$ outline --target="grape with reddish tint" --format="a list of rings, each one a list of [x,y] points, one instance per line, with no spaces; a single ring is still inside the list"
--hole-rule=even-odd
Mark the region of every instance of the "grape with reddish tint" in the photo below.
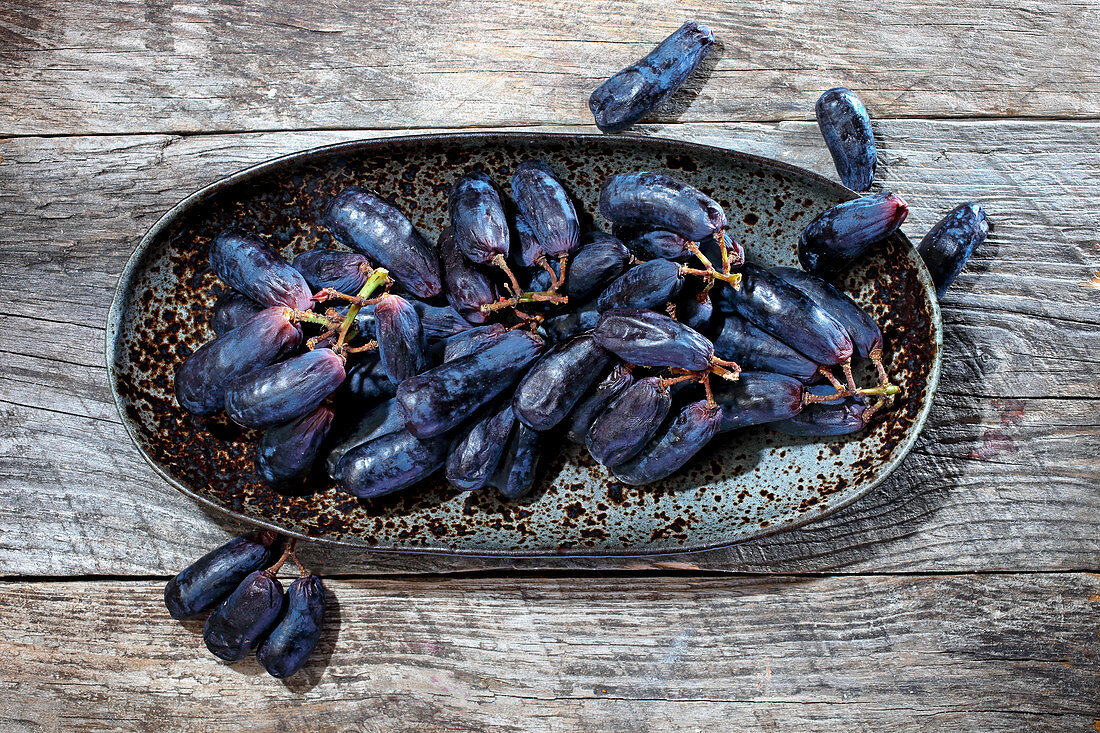
[[[341,458],[349,451],[377,437],[398,431],[404,428],[404,414],[396,400],[391,398],[378,404],[361,418],[354,431],[333,447],[326,459],[326,470],[330,477],[338,480],[340,476],[337,467]]]
[[[472,491],[482,488],[488,483],[498,466],[508,444],[515,420],[513,410],[509,400],[505,399],[486,411],[451,442],[445,465],[445,475],[450,484],[464,491]]]
[[[596,300],[597,310],[604,311],[614,308],[644,308],[655,309],[662,308],[679,293],[684,284],[684,277],[679,264],[663,259],[655,259],[636,266],[626,271],[606,288]]]
[[[904,199],[893,193],[879,193],[839,204],[817,216],[802,232],[798,248],[799,262],[806,271],[822,276],[830,276],[845,269],[871,246],[894,233],[907,216],[908,207]]]
[[[621,241],[610,235],[599,232],[588,232],[582,238],[582,244],[576,252],[568,266],[566,283],[564,291],[570,299],[570,303],[575,305],[589,299],[625,272],[633,259],[629,250]]]
[[[267,571],[259,570],[247,576],[240,584],[208,618],[204,628],[203,639],[210,652],[221,659],[232,662],[237,661],[250,654],[277,620],[283,607],[284,598],[281,583]]]
[[[839,175],[844,185],[856,191],[866,191],[871,187],[877,162],[877,151],[868,113],[862,101],[851,91],[841,86],[824,92],[819,98],[815,106],[815,115],[824,140],[830,152]]]
[[[264,306],[233,290],[229,290],[220,296],[215,304],[210,321],[216,335],[220,336],[243,324],[258,313],[264,310]]]
[[[284,423],[313,410],[345,380],[344,361],[329,348],[319,348],[287,360],[252,372],[237,380],[227,392],[225,403],[227,413],[232,420],[245,427],[265,428]]]
[[[744,427],[788,419],[802,411],[803,385],[798,379],[787,375],[765,372],[741,372],[737,381],[731,382],[723,380],[714,382],[714,399],[722,409],[721,433]]]
[[[567,437],[578,444],[584,444],[590,427],[594,420],[603,413],[606,407],[632,385],[634,380],[629,370],[623,364],[614,368],[590,393],[578,401],[569,418]]]
[[[973,201],[958,206],[929,230],[918,246],[918,251],[928,268],[936,287],[937,297],[941,299],[973,253],[985,239],[992,227],[982,207]]]
[[[336,466],[342,488],[349,493],[360,498],[375,498],[399,491],[422,481],[444,465],[449,442],[444,436],[422,439],[413,436],[406,428],[379,436],[348,451]]]
[[[306,663],[320,636],[325,609],[325,593],[321,578],[311,574],[294,580],[287,590],[282,616],[257,651],[257,659],[267,672],[277,679],[284,679],[293,675]]]
[[[328,407],[319,407],[313,411],[290,422],[267,429],[256,448],[255,463],[258,472],[265,481],[272,485],[281,485],[303,476],[311,469],[318,455],[319,450],[330,429],[334,413]]]
[[[510,247],[509,228],[498,191],[488,176],[481,171],[461,177],[453,187],[450,204],[450,222],[458,248],[467,259],[476,264],[486,265],[496,261],[503,262],[508,255]]]
[[[874,355],[881,356],[883,345],[883,336],[880,328],[870,315],[852,299],[831,284],[811,274],[797,268],[777,267],[770,271],[806,294],[820,307],[827,312],[844,327],[852,342],[854,356],[860,358],[868,358]]]
[[[164,602],[172,618],[179,619],[191,618],[215,606],[230,594],[250,573],[268,566],[274,558],[277,535],[268,531],[256,531],[234,538],[208,553],[172,578],[165,587]]]
[[[722,408],[705,400],[701,400],[685,406],[670,423],[651,439],[637,455],[629,460],[613,467],[612,473],[619,480],[631,485],[643,485],[665,478],[678,470],[695,455],[718,433],[722,420]]]
[[[517,420],[512,437],[499,466],[491,481],[492,485],[496,486],[502,495],[509,499],[518,499],[527,495],[534,487],[541,451],[543,436],[537,431]]]
[[[586,437],[586,445],[592,457],[605,466],[613,467],[626,461],[638,453],[659,429],[671,406],[669,390],[656,377],[648,377],[634,383],[608,405],[605,411],[598,415],[589,427]]]
[[[314,291],[330,288],[344,293],[355,294],[362,288],[373,269],[367,257],[357,253],[318,248],[301,253],[293,261],[293,267],[300,272]]]
[[[379,357],[388,377],[395,383],[419,373],[430,365],[423,331],[417,311],[409,302],[400,296],[388,295],[375,305],[375,315]]]
[[[551,429],[565,418],[576,403],[601,376],[614,359],[613,355],[598,344],[591,335],[581,335],[554,346],[534,365],[520,381],[515,391],[513,403],[516,417],[531,428],[541,432]]]
[[[486,322],[488,315],[481,310],[481,306],[490,304],[496,301],[497,295],[496,287],[489,275],[468,261],[459,249],[453,234],[453,229],[449,227],[442,232],[439,241],[440,255],[443,267],[444,293],[448,302],[464,319],[473,324],[481,324]]]
[[[578,218],[572,201],[562,185],[547,164],[541,161],[526,161],[517,166],[511,180],[512,195],[517,209],[516,226],[521,236],[533,239],[542,255],[556,259],[573,251],[577,245],[579,233]],[[527,262],[528,256],[524,255],[524,261],[530,268],[535,262]]]
[[[694,371],[704,371],[711,365],[714,355],[714,348],[710,341],[693,329],[663,314],[644,309],[632,308],[617,308],[604,313],[593,332],[596,342],[630,364],[649,367],[670,367]]]
[[[214,238],[210,248],[209,259],[211,268],[223,282],[242,294],[266,307],[283,306],[304,310],[312,306],[312,294],[305,279],[271,247],[253,235],[236,229],[231,229],[222,232]]]
[[[716,235],[728,227],[727,217],[721,205],[697,189],[668,175],[650,172],[638,172],[611,176],[604,182],[600,192],[599,209],[601,214],[615,224],[643,229],[661,229],[674,232],[689,240],[697,242],[708,236]]]

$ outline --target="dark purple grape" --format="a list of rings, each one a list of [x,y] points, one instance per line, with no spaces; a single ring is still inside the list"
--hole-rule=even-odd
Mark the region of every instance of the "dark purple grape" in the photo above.
[[[269,531],[255,531],[233,539],[206,554],[171,579],[165,587],[164,602],[172,618],[183,619],[195,616],[213,607],[226,597],[251,573],[267,566],[273,561],[277,543],[277,534]]]
[[[604,466],[613,467],[627,461],[638,453],[657,432],[669,411],[671,404],[669,390],[655,376],[636,381],[609,403],[605,410],[597,416],[588,429],[585,443],[592,457]]]
[[[881,330],[870,315],[851,298],[829,283],[798,268],[777,267],[770,270],[771,272],[809,296],[817,305],[827,312],[844,327],[852,342],[854,356],[858,358],[880,358],[883,346],[883,336]]]
[[[341,474],[336,470],[340,460],[348,451],[377,437],[404,429],[404,414],[396,400],[391,398],[378,404],[361,418],[354,431],[332,448],[326,459],[326,470],[331,478],[338,480]]]
[[[375,305],[375,312],[379,357],[388,377],[395,383],[419,373],[430,365],[424,334],[416,309],[405,299],[395,295],[388,295]]]
[[[375,498],[402,490],[426,478],[444,465],[449,442],[444,436],[422,439],[413,436],[406,428],[379,436],[348,451],[338,463],[337,470],[342,488],[349,493],[360,498]]]
[[[674,232],[663,230],[651,230],[638,235],[629,241],[629,245],[631,250],[644,257],[661,258],[671,260],[687,258],[694,255],[688,248],[692,241]]]
[[[211,325],[216,335],[220,336],[241,325],[258,313],[264,310],[264,306],[233,290],[229,290],[219,297],[214,306],[211,318]]]
[[[467,260],[459,249],[451,228],[447,227],[439,238],[439,249],[443,266],[444,292],[449,303],[464,319],[473,324],[481,324],[486,322],[488,315],[481,310],[481,306],[491,304],[497,300],[497,293],[495,285],[489,276]]]
[[[457,246],[466,258],[477,264],[503,263],[509,252],[510,246],[509,230],[499,193],[489,177],[484,172],[474,172],[459,179],[454,185],[450,203],[450,220]]]
[[[973,201],[958,206],[934,226],[921,241],[918,250],[928,269],[936,287],[937,297],[942,298],[973,253],[985,239],[992,227],[982,207]]]
[[[585,334],[555,345],[526,373],[517,386],[512,404],[517,418],[530,427],[541,432],[551,429],[566,417],[580,398],[596,383],[613,360],[613,355],[599,345],[591,335]]]
[[[313,574],[296,579],[289,585],[284,604],[284,610],[281,618],[257,650],[257,659],[268,673],[278,679],[288,678],[300,670],[311,654],[320,636],[325,609],[325,591],[320,578]]]
[[[282,587],[278,580],[266,571],[257,570],[246,577],[240,584],[208,618],[204,628],[203,639],[210,652],[221,659],[232,662],[240,660],[251,652],[277,620],[283,607],[284,598]]]
[[[550,272],[544,269],[537,269],[532,275],[529,283],[528,290],[532,292],[545,292],[551,290],[553,282]]]
[[[373,401],[380,398],[391,397],[396,393],[396,384],[391,381],[387,375],[376,352],[363,355],[361,359],[348,369],[346,383],[348,388],[351,392],[364,400]]]
[[[609,404],[634,383],[628,366],[620,364],[601,380],[590,393],[579,400],[568,419],[567,438],[575,443],[584,444],[591,424],[602,413]]]
[[[508,331],[508,328],[501,324],[488,324],[484,326],[474,327],[447,340],[444,349],[442,362],[450,362],[481,350],[501,340]]]
[[[679,293],[684,283],[684,277],[679,264],[664,259],[655,259],[629,269],[607,287],[596,300],[597,309],[603,311],[620,307],[657,309],[662,307]]]
[[[177,400],[183,408],[197,415],[209,415],[223,408],[227,389],[234,381],[252,371],[266,367],[299,347],[302,337],[300,329],[289,320],[287,307],[274,307],[263,310],[240,326],[205,344],[187,358],[176,373],[175,390]]]
[[[314,291],[331,288],[343,293],[356,294],[363,286],[373,271],[370,261],[363,254],[320,248],[316,248],[298,255],[293,261],[293,267],[300,272]]]
[[[796,350],[762,330],[735,313],[727,313],[722,328],[714,343],[715,354],[721,359],[736,362],[744,371],[773,372],[792,376],[807,384],[819,378],[818,365]]]
[[[816,117],[821,133],[830,152],[839,175],[844,185],[856,191],[867,191],[872,185],[877,159],[876,146],[867,110],[861,100],[851,91],[841,86],[824,92],[817,101],[815,108]]]
[[[242,294],[267,307],[282,306],[304,310],[312,307],[312,294],[305,279],[273,249],[254,235],[235,229],[230,229],[222,232],[214,238],[208,255],[211,268],[223,282]]]
[[[407,429],[417,437],[426,438],[444,433],[452,429],[513,384],[537,357],[542,347],[542,338],[523,331],[511,331],[499,341],[482,350],[443,364],[419,375],[405,380],[398,385],[397,398],[405,411]]]
[[[635,308],[617,308],[603,313],[593,335],[597,343],[631,364],[650,367],[671,367],[694,371],[704,371],[710,366],[714,355],[713,344],[693,329],[663,314],[648,310]]]
[[[580,309],[550,318],[543,322],[542,328],[548,340],[554,343],[561,342],[595,328],[599,320],[600,312],[591,304],[587,304]]]
[[[846,435],[860,431],[866,426],[864,415],[867,406],[860,397],[848,397],[838,402],[809,404],[800,413],[786,420],[770,423],[770,427],[782,433],[790,435],[822,437]]]
[[[255,460],[257,471],[268,484],[281,485],[305,475],[312,467],[318,455],[320,448],[330,429],[333,417],[333,411],[323,406],[299,418],[266,430],[256,449]]]
[[[707,292],[689,295],[682,294],[676,303],[676,319],[708,337],[713,336],[717,325],[717,320],[714,305]]]
[[[425,337],[429,342],[433,342],[443,340],[467,330],[473,326],[452,306],[434,306],[414,299],[412,303],[417,312],[423,326]]]
[[[541,161],[525,161],[517,166],[511,180],[512,195],[517,209],[517,230],[528,232],[537,244],[538,250],[546,256],[556,259],[569,254],[577,247],[579,232],[578,218],[572,201],[562,185],[548,165]]]
[[[879,193],[839,204],[816,217],[802,232],[798,248],[798,256],[803,269],[818,275],[827,276],[841,271],[847,267],[873,244],[886,238],[895,232],[908,215],[908,205],[901,197],[893,193]]]
[[[318,348],[287,360],[252,372],[239,379],[227,390],[225,404],[227,413],[232,420],[245,427],[265,428],[284,423],[313,410],[345,380],[344,361],[329,348]]]
[[[670,424],[654,436],[636,456],[621,464],[614,466],[612,472],[616,478],[625,483],[635,485],[648,484],[666,477],[678,470],[695,455],[717,434],[722,423],[722,407],[701,400],[685,406]]]
[[[347,246],[367,256],[371,262],[388,270],[403,287],[418,297],[429,298],[439,294],[442,288],[438,258],[430,245],[401,211],[373,192],[357,187],[351,187],[343,191],[332,200],[322,216],[321,223],[329,228]]]
[[[530,493],[534,486],[542,447],[542,435],[537,431],[516,420],[514,432],[498,468],[490,482],[508,499],[519,499]]]
[[[726,215],[721,205],[695,188],[670,176],[650,171],[614,175],[604,182],[600,193],[599,208],[602,215],[615,224],[645,229],[661,229],[674,232],[690,240],[697,242],[709,236],[716,235],[728,227]]]
[[[590,298],[625,272],[632,262],[632,256],[628,248],[617,238],[600,232],[589,232],[582,237],[580,248],[576,251],[568,268],[564,291],[573,306]]]
[[[708,27],[689,21],[666,38],[647,55],[602,83],[590,96],[589,105],[599,129],[605,132],[617,132],[628,127],[660,104],[684,83],[707,54],[714,43],[714,34]]]
[[[445,474],[450,484],[464,491],[472,491],[485,487],[496,470],[508,444],[515,420],[510,401],[505,399],[485,412],[451,442],[446,461]]]
[[[798,379],[787,375],[765,372],[741,372],[737,381],[714,380],[713,384],[715,400],[722,409],[721,433],[744,427],[787,419],[797,415],[802,409],[803,385]]]
[[[720,292],[729,308],[755,325],[793,348],[818,364],[827,365],[839,364],[851,358],[853,350],[852,342],[843,326],[827,312],[820,307],[806,294],[763,268],[748,264],[741,270],[742,278],[740,288],[722,288]]]

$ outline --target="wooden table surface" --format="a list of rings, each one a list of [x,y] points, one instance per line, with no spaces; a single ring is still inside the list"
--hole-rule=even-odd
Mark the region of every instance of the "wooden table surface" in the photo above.
[[[601,730],[948,731],[1100,730],[1100,410],[1100,234],[1100,5],[1094,0],[995,0],[975,6],[940,0],[882,3],[530,0],[526,2],[239,2],[232,0],[0,0],[0,730],[597,731]],[[839,83],[857,90],[872,113],[882,161],[881,186],[901,192],[913,207],[903,230],[915,241],[952,205],[981,200],[997,228],[944,300],[944,373],[929,422],[911,457],[886,485],[838,515],[797,531],[707,554],[645,559],[511,561],[390,556],[304,548],[303,558],[323,574],[334,598],[318,654],[302,674],[284,684],[267,677],[254,662],[221,665],[202,648],[200,623],[170,621],[160,601],[165,579],[242,528],[206,513],[154,475],[127,439],[108,390],[103,362],[104,323],[118,275],[142,233],[176,201],[206,183],[269,157],[336,141],[445,129],[593,130],[586,97],[601,79],[635,59],[687,18],[711,24],[722,42],[700,75],[636,132],[761,153],[835,177],[811,113],[818,93]]]

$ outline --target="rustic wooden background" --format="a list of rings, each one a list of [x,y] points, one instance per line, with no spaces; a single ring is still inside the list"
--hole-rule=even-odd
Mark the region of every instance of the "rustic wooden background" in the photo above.
[[[995,0],[975,6],[942,0],[817,2],[538,0],[497,2],[150,0],[0,0],[0,730],[228,730],[457,731],[600,730],[951,731],[1100,730],[1100,411],[1100,239],[1097,232],[1100,177],[1100,5],[1094,0]],[[199,624],[171,622],[159,601],[165,578],[240,529],[206,513],[157,478],[129,443],[110,398],[103,365],[103,325],[119,271],[143,232],[178,199],[219,177],[276,155],[336,141],[440,129],[593,130],[585,101],[592,88],[689,18],[710,24],[723,42],[702,73],[637,133],[697,141],[767,155],[835,176],[811,116],[817,94],[840,83],[859,91],[875,119],[885,186],[901,191],[914,207],[903,229],[915,240],[945,211],[963,199],[981,200],[997,229],[944,301],[944,378],[923,437],[894,480],[846,511],[799,531],[705,555],[648,559],[514,562],[303,551],[327,578],[335,600],[317,659],[286,685],[268,678],[253,662],[222,666],[203,650]]]

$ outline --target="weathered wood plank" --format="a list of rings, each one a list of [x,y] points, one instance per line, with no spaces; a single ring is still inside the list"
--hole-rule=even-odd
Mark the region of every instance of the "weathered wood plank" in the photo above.
[[[331,606],[316,660],[284,685],[266,676],[252,659],[230,666],[219,663],[201,646],[201,621],[179,624],[163,613],[160,582],[0,584],[0,728],[53,730],[269,730],[296,729],[468,731],[858,730],[953,731],[1085,730],[1100,713],[1100,642],[1093,632],[1100,579],[1083,573],[1040,575],[775,579],[691,578],[516,578],[409,581],[329,582]]]
[[[233,1],[113,0],[98,3],[60,4],[17,0],[0,11],[0,109],[20,111],[0,121],[0,131],[12,134],[62,134],[324,128],[388,128],[530,124],[591,124],[587,96],[605,78],[642,55],[687,18],[713,25],[722,43],[699,75],[658,114],[661,121],[810,119],[817,94],[840,83],[859,90],[875,117],[1016,116],[1095,117],[1100,104],[1100,37],[1085,30],[1100,23],[1100,8],[1086,0],[997,0],[965,14],[947,0],[913,0],[900,15],[893,6],[870,0],[831,5],[804,0],[761,3],[692,0],[688,2],[474,2],[467,0],[433,5],[429,14],[416,3],[264,3],[244,10]]]

